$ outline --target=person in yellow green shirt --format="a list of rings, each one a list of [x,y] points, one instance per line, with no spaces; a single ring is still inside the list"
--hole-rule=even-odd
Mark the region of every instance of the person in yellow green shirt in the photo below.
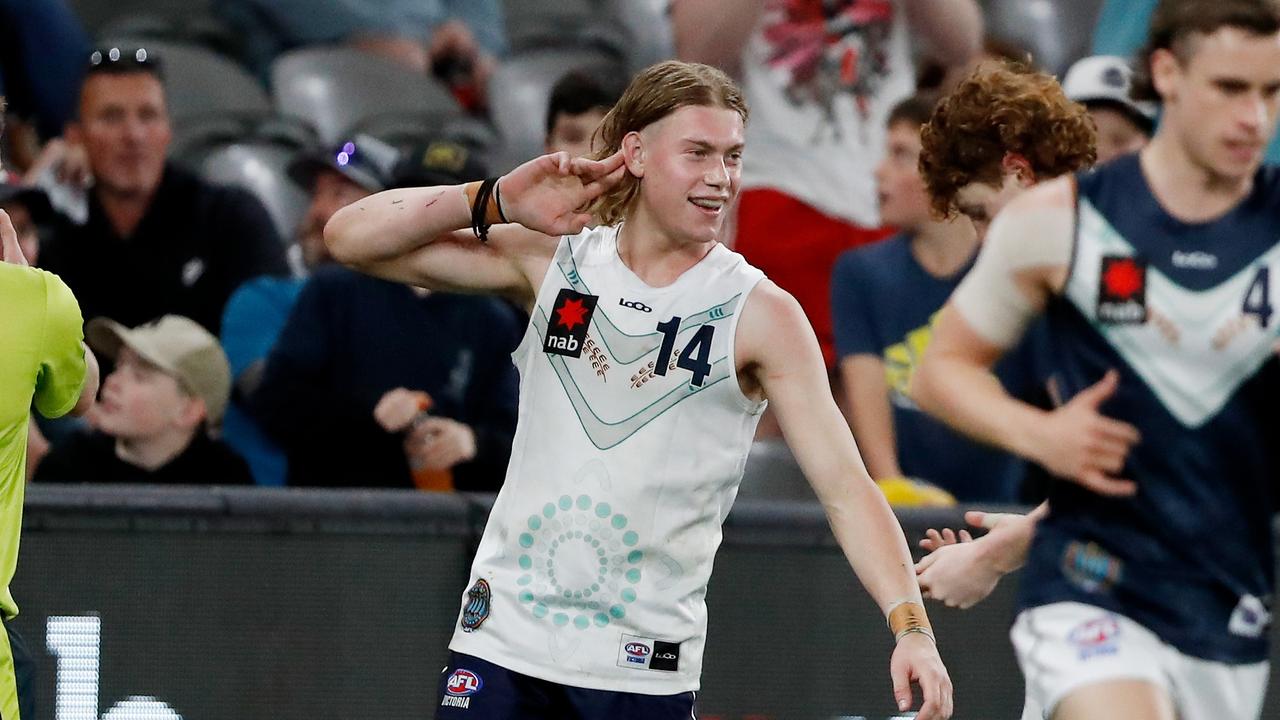
[[[0,349],[0,431],[0,617],[4,632],[0,632],[0,718],[18,720],[33,718],[33,667],[20,638],[8,624],[19,612],[8,588],[17,564],[26,473],[27,438],[32,406],[47,418],[87,411],[92,404],[98,387],[98,365],[92,353],[83,343],[81,311],[72,292],[56,275],[28,266],[18,242],[18,237],[8,213],[0,209]]]

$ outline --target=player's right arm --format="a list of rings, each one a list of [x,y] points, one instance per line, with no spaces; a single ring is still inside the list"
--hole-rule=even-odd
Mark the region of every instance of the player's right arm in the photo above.
[[[1019,341],[1029,322],[1065,284],[1074,238],[1074,188],[1070,176],[1045,183],[1014,199],[992,223],[977,263],[941,311],[930,346],[912,380],[911,395],[920,407],[962,433],[1042,465],[1053,474],[1103,494],[1126,495],[1137,491],[1133,483],[1113,476],[1122,469],[1129,449],[1139,438],[1135,427],[1103,416],[1098,408],[1115,390],[1119,379],[1114,370],[1055,410],[1044,411],[1009,395],[991,370],[996,361]]]
[[[325,227],[325,241],[335,259],[367,274],[437,290],[498,293],[528,304],[533,300],[560,235],[579,233],[592,219],[582,209],[619,181],[625,171],[620,153],[600,161],[571,158],[563,152],[528,161],[500,179],[498,186],[502,209],[510,223],[493,227],[486,244],[472,236],[471,204],[462,185],[388,190],[368,197],[339,210]]]

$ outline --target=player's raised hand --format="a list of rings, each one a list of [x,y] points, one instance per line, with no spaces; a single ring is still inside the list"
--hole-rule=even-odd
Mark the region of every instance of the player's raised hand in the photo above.
[[[920,686],[924,700],[915,720],[945,720],[951,717],[953,709],[952,684],[946,669],[931,638],[921,633],[908,633],[899,640],[892,656],[890,668],[895,701],[899,710],[905,712],[915,705],[911,686],[913,682]]]
[[[29,264],[19,245],[17,233],[7,212],[0,210],[0,261],[7,263],[25,266]]]
[[[539,232],[553,236],[577,233],[593,221],[586,209],[589,203],[617,184],[626,172],[621,152],[599,161],[582,158],[571,158],[568,153],[561,152],[538,157],[523,164],[501,178],[498,188],[502,207],[507,219]]]
[[[1055,475],[1072,481],[1100,494],[1112,496],[1129,496],[1137,491],[1136,483],[1115,476],[1122,470],[1130,448],[1140,440],[1140,434],[1135,426],[1103,416],[1099,408],[1118,388],[1119,374],[1111,369],[1100,381],[1082,391],[1064,405],[1049,413],[1040,433],[1039,447],[1033,452],[1033,458]]]

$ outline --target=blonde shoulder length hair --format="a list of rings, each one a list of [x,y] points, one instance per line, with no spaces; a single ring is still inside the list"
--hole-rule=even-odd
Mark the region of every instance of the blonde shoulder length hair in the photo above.
[[[602,159],[615,153],[621,148],[623,139],[631,132],[641,130],[686,106],[720,107],[736,111],[746,124],[748,117],[747,104],[736,84],[722,71],[707,65],[672,60],[650,66],[633,79],[619,100],[602,121],[592,137],[594,159]],[[626,173],[620,183],[590,204],[589,211],[602,225],[616,225],[624,219],[639,195],[641,179]]]

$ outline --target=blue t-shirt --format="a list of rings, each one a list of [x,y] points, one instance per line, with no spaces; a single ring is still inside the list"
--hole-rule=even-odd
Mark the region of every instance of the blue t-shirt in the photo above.
[[[848,251],[838,258],[832,277],[832,313],[838,357],[862,354],[874,355],[883,361],[890,393],[899,465],[905,475],[924,479],[951,492],[962,502],[1015,502],[1025,470],[1023,462],[1012,456],[966,439],[919,409],[907,395],[908,384],[931,339],[933,320],[971,265],[967,265],[951,277],[937,278],[927,272],[912,255],[909,236],[900,235],[882,242]],[[997,367],[997,374],[1009,392],[1024,397],[1034,375],[1027,352],[1011,352]]]

